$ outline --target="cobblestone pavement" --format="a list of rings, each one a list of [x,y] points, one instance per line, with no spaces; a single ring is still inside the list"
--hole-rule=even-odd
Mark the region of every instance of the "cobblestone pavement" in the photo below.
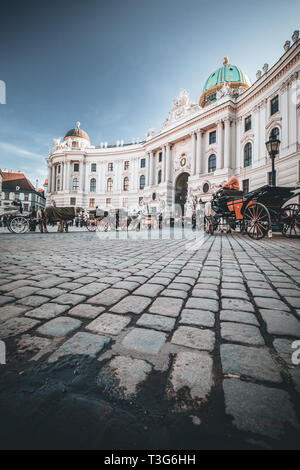
[[[49,367],[63,366],[69,357],[90,357],[95,366],[89,380],[103,398],[129,406],[141,399],[146,413],[152,413],[145,397],[150,394],[161,402],[160,414],[169,413],[190,420],[196,436],[203,428],[213,441],[214,432],[221,433],[225,439],[239,435],[244,443],[265,448],[294,447],[299,444],[300,402],[300,365],[292,364],[292,343],[300,339],[300,242],[278,236],[256,242],[238,234],[207,236],[202,244],[194,246],[177,234],[173,239],[150,239],[148,233],[137,235],[135,240],[111,239],[105,234],[83,233],[51,234],[0,235],[1,253],[0,291],[0,337],[7,345],[7,366],[0,366],[1,373],[7,368],[20,375],[28,364]],[[193,239],[193,232],[188,232],[188,238]]]

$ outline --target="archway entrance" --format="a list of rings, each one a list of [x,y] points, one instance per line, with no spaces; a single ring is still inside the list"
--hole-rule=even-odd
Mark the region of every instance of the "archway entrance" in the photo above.
[[[187,172],[183,172],[185,173],[180,174],[177,179],[175,185],[175,204],[179,205],[181,209],[181,214],[177,214],[175,215],[182,216],[184,215],[184,206],[186,202],[188,191],[188,179],[190,175]],[[178,211],[178,207],[177,205],[177,209]]]

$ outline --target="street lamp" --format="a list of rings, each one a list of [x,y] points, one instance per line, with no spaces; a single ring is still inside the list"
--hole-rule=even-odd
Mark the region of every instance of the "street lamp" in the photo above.
[[[274,137],[271,136],[269,140],[266,143],[267,150],[269,154],[269,156],[272,160],[272,186],[275,186],[275,158],[276,156],[279,152],[280,141],[278,138]]]

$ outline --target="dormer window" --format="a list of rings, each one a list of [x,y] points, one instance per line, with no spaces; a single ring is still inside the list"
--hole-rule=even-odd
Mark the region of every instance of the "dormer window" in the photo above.
[[[74,163],[74,172],[78,172],[79,170],[79,163]]]
[[[78,142],[76,141],[72,141],[72,148],[75,148],[73,149],[78,148]]]

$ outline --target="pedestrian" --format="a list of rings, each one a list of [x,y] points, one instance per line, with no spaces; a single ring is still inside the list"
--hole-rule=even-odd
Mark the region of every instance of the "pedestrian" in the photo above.
[[[30,215],[31,220],[30,225],[30,231],[36,232],[37,218],[37,213],[35,207],[36,206],[33,206]]]

